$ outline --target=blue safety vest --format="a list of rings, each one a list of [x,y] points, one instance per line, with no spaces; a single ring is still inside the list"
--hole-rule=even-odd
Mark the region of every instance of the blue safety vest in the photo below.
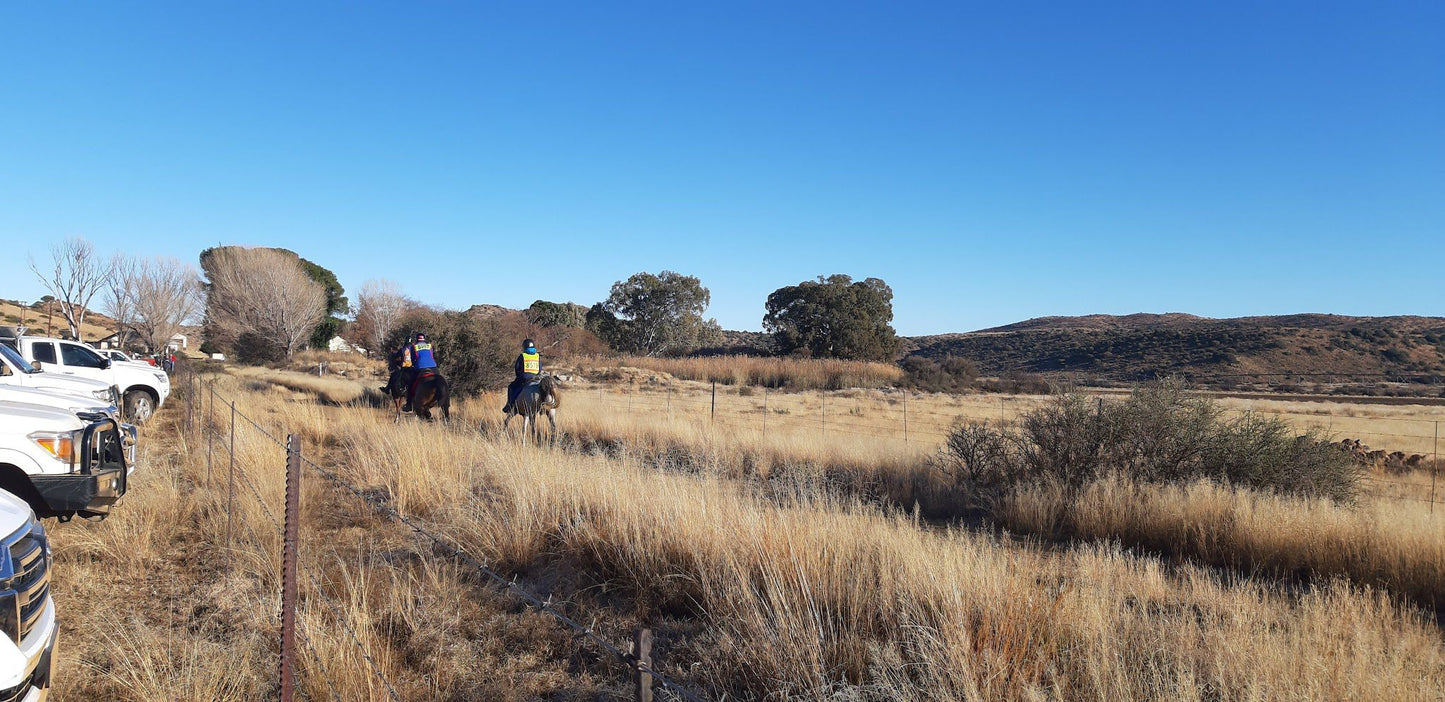
[[[415,367],[419,369],[433,369],[438,366],[434,358],[431,345],[426,342],[413,344],[413,354],[415,361]]]

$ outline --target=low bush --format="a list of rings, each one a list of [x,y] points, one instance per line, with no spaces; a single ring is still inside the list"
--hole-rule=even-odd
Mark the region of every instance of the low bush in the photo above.
[[[956,393],[971,390],[978,376],[977,366],[971,360],[954,357],[947,357],[937,360],[919,356],[910,356],[903,359],[900,364],[905,375],[904,382],[907,386],[927,392],[945,392]]]
[[[1184,483],[1202,479],[1283,494],[1352,501],[1360,476],[1358,465],[1314,431],[1298,434],[1280,418],[1249,413],[1226,419],[1215,400],[1190,393],[1180,381],[1164,380],[1140,386],[1125,401],[1093,400],[1074,393],[1060,393],[1048,404],[1023,414],[1013,428],[973,422],[954,429],[938,459],[939,467],[983,502],[1024,483],[1046,483],[1076,489],[1111,474],[1146,483]]]

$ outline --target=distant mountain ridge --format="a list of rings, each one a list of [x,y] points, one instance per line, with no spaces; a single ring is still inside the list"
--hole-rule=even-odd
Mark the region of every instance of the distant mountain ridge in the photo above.
[[[1129,381],[1162,375],[1181,374],[1204,383],[1245,376],[1337,376],[1341,379],[1369,378],[1404,381],[1445,377],[1445,317],[1402,316],[1366,317],[1323,314],[1302,314],[1215,319],[1180,313],[1087,316],[1043,317],[971,332],[905,338],[905,352],[931,358],[954,356],[972,359],[986,375],[1014,372],[1076,372],[1110,380]]]

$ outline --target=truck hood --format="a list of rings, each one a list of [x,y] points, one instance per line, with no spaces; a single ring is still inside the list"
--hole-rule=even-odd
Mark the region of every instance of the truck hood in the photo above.
[[[31,508],[27,503],[8,492],[0,490],[0,539],[8,536],[25,526],[33,515]],[[1,640],[7,637],[0,637]]]
[[[83,423],[73,414],[68,411],[36,404],[0,400],[0,434],[26,434],[36,431],[66,431],[83,428]]]
[[[97,380],[45,371],[40,373],[26,374],[27,385],[38,388],[54,388],[66,392],[88,395],[97,389],[104,390],[110,387],[107,383]]]
[[[58,389],[49,389],[10,385],[0,385],[0,401],[7,401],[38,405],[75,412],[103,412],[109,414],[114,414],[111,406],[91,396]]]

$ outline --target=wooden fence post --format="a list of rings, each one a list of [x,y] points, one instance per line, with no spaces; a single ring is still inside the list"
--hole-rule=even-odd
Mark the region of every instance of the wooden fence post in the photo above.
[[[763,411],[762,412],[763,417],[762,428],[765,434],[767,429],[768,407],[767,405],[768,395],[768,388],[765,384],[764,389]]]
[[[711,395],[711,400],[710,421],[715,421],[716,409],[716,382],[715,378],[712,382]]]
[[[634,652],[638,664],[635,670],[635,694],[637,702],[652,702],[652,676],[650,672],[652,663],[651,658],[652,632],[647,628],[640,628],[636,634]]]

